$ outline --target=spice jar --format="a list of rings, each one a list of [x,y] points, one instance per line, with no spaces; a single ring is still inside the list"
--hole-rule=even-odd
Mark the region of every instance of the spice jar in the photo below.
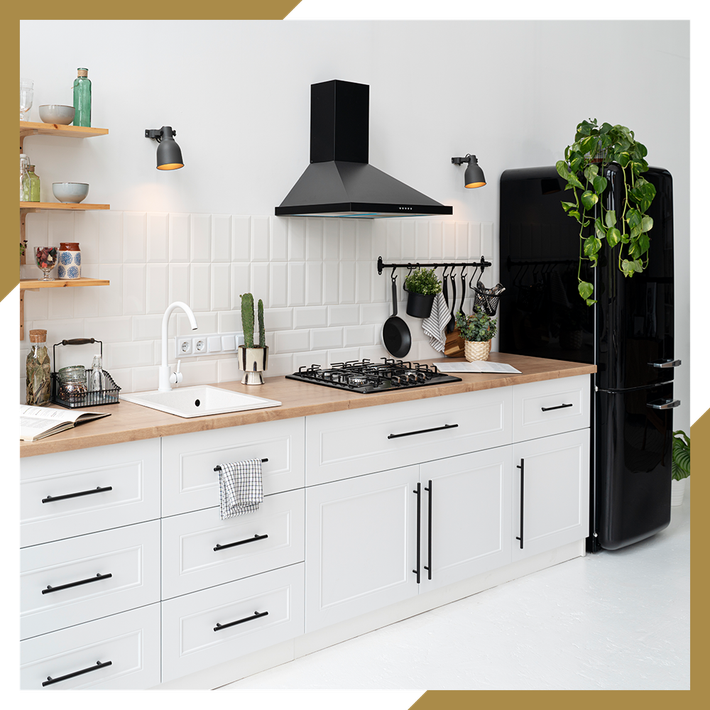
[[[86,372],[84,366],[80,365],[76,365],[63,368],[57,373],[58,381],[58,399],[71,404],[81,403],[86,397],[88,392]]]
[[[43,329],[30,330],[29,336],[32,346],[26,360],[26,401],[27,405],[43,406],[49,404],[51,400],[51,382],[50,361],[46,346],[46,339],[47,331]]]
[[[81,275],[81,251],[78,243],[65,243],[60,243],[58,259],[58,271],[57,275],[60,280],[67,280],[78,279]]]

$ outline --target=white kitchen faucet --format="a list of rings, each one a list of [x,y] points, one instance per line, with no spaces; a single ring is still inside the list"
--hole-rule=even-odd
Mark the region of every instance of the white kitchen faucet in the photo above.
[[[176,372],[172,373],[168,361],[168,347],[167,343],[168,339],[168,323],[170,315],[175,308],[181,308],[188,316],[192,330],[196,330],[198,326],[193,312],[189,306],[183,302],[177,301],[170,304],[165,311],[162,321],[162,338],[161,343],[162,355],[161,364],[159,370],[159,384],[158,391],[163,392],[170,392],[173,384],[179,384],[182,380],[182,374],[179,370],[180,365],[180,361],[178,360]]]

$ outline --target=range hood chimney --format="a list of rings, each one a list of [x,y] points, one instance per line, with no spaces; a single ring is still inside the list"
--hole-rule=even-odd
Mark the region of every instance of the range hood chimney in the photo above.
[[[281,216],[372,218],[453,214],[453,208],[442,204],[413,189],[369,164],[369,86],[340,80],[332,80],[311,85],[311,129],[310,164],[281,204],[275,208],[275,214]]]

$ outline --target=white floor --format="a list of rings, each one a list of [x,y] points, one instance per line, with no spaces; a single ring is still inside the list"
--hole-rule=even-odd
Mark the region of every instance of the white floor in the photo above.
[[[683,506],[673,508],[671,526],[654,537],[624,550],[587,555],[351,640],[226,686],[224,689],[616,689],[690,689],[690,508],[688,491]]]

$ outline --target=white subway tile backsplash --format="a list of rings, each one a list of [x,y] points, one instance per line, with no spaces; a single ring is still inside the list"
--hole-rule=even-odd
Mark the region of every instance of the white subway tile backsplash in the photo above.
[[[123,216],[123,256],[124,263],[135,263],[144,264],[146,260],[146,255],[150,253],[151,247],[158,247],[161,240],[151,233],[147,240],[147,231],[146,214],[138,212],[125,212]],[[167,243],[165,234],[164,244],[166,253],[162,261],[167,261]]]
[[[230,262],[232,259],[232,240],[231,215],[212,215],[211,226],[212,231],[211,236],[211,262]]]
[[[172,301],[188,302],[197,316],[198,330],[192,332],[186,315],[180,309],[168,320],[169,361],[174,364],[174,344],[177,334],[241,332],[241,294],[248,292],[263,300],[270,358],[267,376],[287,375],[304,365],[333,363],[360,358],[376,361],[389,355],[382,344],[382,325],[392,312],[390,269],[377,274],[377,256],[388,262],[463,260],[494,257],[493,223],[476,224],[435,219],[370,220],[277,218],[271,215],[103,212],[32,214],[27,217],[28,242],[43,246],[53,238],[81,243],[84,275],[108,279],[112,284],[103,287],[47,290],[25,293],[25,329],[47,328],[49,343],[77,337],[94,337],[105,342],[105,363],[124,392],[156,389],[163,312]],[[240,380],[236,357],[210,354],[182,361],[186,385]],[[404,269],[397,270],[398,310],[411,327],[413,342],[409,359],[438,357],[421,329],[421,321],[405,316]],[[24,278],[36,276],[36,269],[31,264],[20,269]],[[62,354],[69,362],[77,353]],[[27,342],[20,349],[26,354]]]

